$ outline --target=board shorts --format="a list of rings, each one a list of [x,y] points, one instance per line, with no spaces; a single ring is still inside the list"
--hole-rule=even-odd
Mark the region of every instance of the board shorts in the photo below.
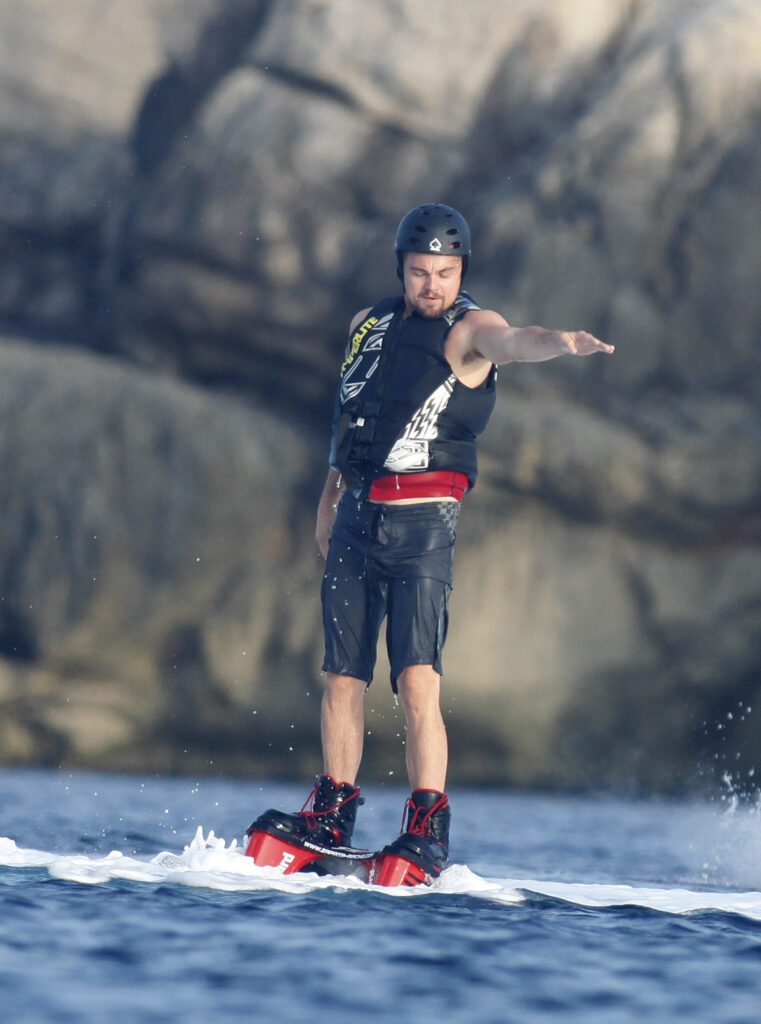
[[[321,592],[325,641],[324,671],[360,679],[369,686],[373,678],[380,627],[386,618],[386,643],[391,669],[391,688],[397,693],[397,678],[404,668],[417,664],[430,665],[441,675],[441,656],[447,633],[449,596],[451,592],[455,535],[460,507],[459,502],[429,502],[413,505],[376,504],[356,498],[348,491],[341,500],[331,537]]]

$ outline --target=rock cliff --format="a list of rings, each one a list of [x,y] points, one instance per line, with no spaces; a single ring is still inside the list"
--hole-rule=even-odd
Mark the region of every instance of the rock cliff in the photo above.
[[[469,289],[513,322],[588,328],[618,346],[613,358],[503,368],[498,409],[483,440],[481,480],[464,509],[444,684],[455,781],[674,789],[692,784],[704,760],[743,774],[761,758],[752,712],[761,660],[761,416],[755,354],[761,326],[761,10],[754,0],[538,0],[425,4],[399,0],[315,0],[104,3],[0,0],[0,457],[4,469],[0,532],[0,761],[150,769],[309,772],[318,766],[314,717],[319,701],[319,561],[310,535],[323,470],[330,397],[347,322],[356,310],[396,288],[390,242],[401,212],[432,197],[462,208],[476,238]],[[369,699],[367,774],[402,773],[399,713],[391,706],[382,669]]]

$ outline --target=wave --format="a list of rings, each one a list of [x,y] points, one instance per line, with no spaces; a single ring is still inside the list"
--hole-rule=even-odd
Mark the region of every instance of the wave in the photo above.
[[[182,853],[162,852],[147,861],[114,850],[101,858],[79,854],[70,855],[20,848],[11,838],[0,838],[0,867],[43,869],[53,878],[88,885],[99,885],[118,880],[158,885],[179,885],[238,893],[278,892],[302,894],[317,890],[372,891],[394,897],[416,898],[437,894],[467,895],[507,904],[517,904],[536,897],[592,908],[638,907],[667,914],[681,915],[698,912],[718,912],[736,914],[761,922],[761,893],[615,884],[551,881],[534,879],[481,877],[465,865],[451,865],[431,887],[389,889],[368,885],[356,878],[336,876],[322,877],[309,873],[284,876],[277,868],[257,867],[233,838],[230,843],[199,826],[194,838]]]

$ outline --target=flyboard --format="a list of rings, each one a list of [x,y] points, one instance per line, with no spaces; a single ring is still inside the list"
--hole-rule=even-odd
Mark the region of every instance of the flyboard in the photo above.
[[[246,853],[258,866],[280,868],[285,875],[300,872],[312,872],[322,876],[329,875],[354,876],[369,884],[386,887],[430,885],[440,873],[441,867],[426,870],[424,859],[415,849],[413,843],[405,844],[404,853],[390,848],[375,852],[351,847],[324,847],[305,839],[297,842],[278,823],[277,815],[266,811],[246,830],[249,840]]]

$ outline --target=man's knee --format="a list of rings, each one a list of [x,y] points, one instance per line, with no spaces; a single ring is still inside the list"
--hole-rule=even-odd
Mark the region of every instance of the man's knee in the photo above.
[[[324,697],[330,704],[354,704],[362,702],[366,686],[365,682],[354,677],[326,672],[325,677],[325,684]]]
[[[400,699],[408,715],[424,713],[434,707],[438,707],[440,688],[440,676],[431,665],[411,665],[402,670],[397,679],[397,687]]]

